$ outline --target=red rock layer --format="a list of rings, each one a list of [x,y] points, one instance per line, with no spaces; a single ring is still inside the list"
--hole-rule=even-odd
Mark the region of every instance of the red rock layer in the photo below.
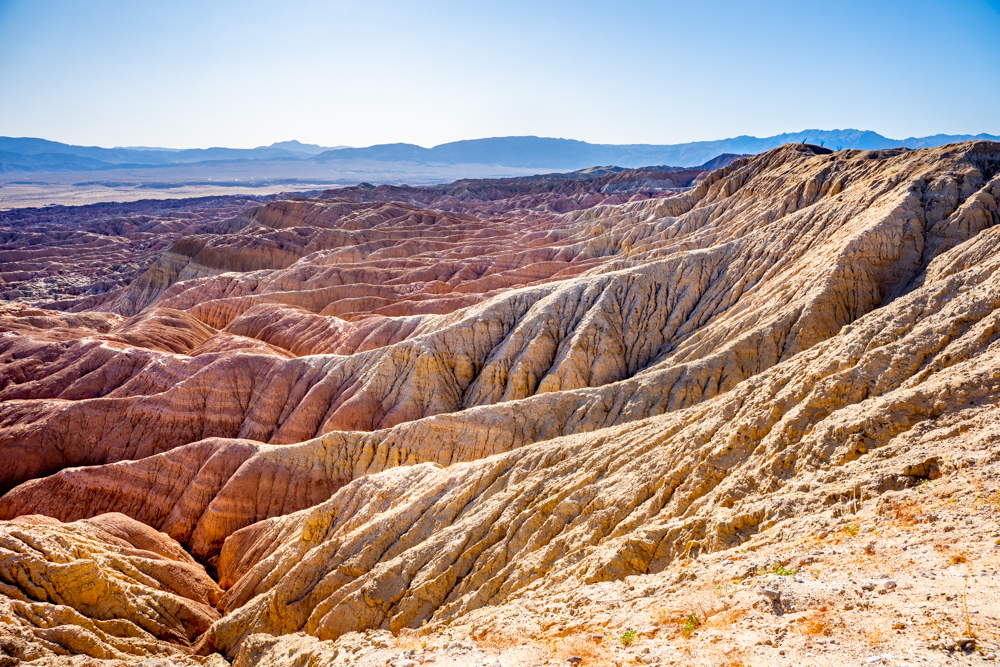
[[[102,304],[144,272],[152,261],[172,245],[185,233],[212,228],[213,224],[231,218],[249,206],[270,201],[272,197],[225,196],[172,200],[147,200],[123,204],[98,204],[76,207],[55,206],[42,209],[22,209],[0,212],[0,302],[9,301],[66,309],[92,309]]]
[[[144,477],[163,460],[206,460],[223,439],[296,446],[253,451],[213,477],[212,492],[197,502],[181,504],[170,522],[160,510],[144,518],[211,559],[228,534],[255,521],[309,506],[352,479],[404,463],[472,460],[542,440],[629,422],[698,404],[837,333],[843,326],[919,284],[931,259],[997,222],[996,194],[975,165],[993,146],[975,143],[956,150],[831,154],[816,148],[786,147],[714,173],[690,191],[668,198],[509,221],[427,211],[411,204],[330,200],[284,200],[247,213],[230,234],[195,237],[150,269],[150,276],[233,269],[165,285],[152,308],[101,333],[56,342],[25,330],[0,336],[0,446],[15,462],[0,480],[9,487],[69,467],[121,462],[117,474]],[[67,518],[83,516],[107,480],[88,469],[30,483],[0,500],[0,517],[41,510]],[[395,307],[426,303],[427,312],[390,317],[376,314],[384,302],[402,295]],[[186,494],[188,477],[173,473],[161,504]],[[139,303],[155,281],[147,275],[121,302]],[[83,497],[60,508],[32,501],[48,492],[59,498]],[[452,312],[455,291],[477,304]],[[360,307],[350,321],[324,313]],[[285,268],[259,269],[258,261],[284,263],[300,256]],[[274,480],[266,499],[255,495],[263,480]],[[341,243],[322,251],[312,244]]]

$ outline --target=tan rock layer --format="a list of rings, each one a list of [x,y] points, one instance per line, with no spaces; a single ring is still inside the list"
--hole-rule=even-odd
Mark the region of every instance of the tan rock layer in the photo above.
[[[837,335],[747,381],[715,400],[640,422],[526,446],[517,451],[443,469],[430,464],[397,468],[353,481],[322,505],[246,527],[227,540],[219,562],[221,582],[232,585],[221,603],[228,614],[214,625],[205,643],[234,653],[248,634],[305,632],[325,640],[353,630],[376,627],[403,628],[448,621],[485,605],[604,580],[657,571],[679,556],[731,546],[787,517],[861,499],[917,483],[947,458],[950,437],[981,441],[985,455],[998,459],[996,407],[1000,402],[1000,350],[995,338],[1000,315],[1000,260],[991,260],[931,283],[858,320]],[[960,245],[939,261],[947,265],[965,250]]]
[[[275,394],[269,375],[286,383],[289,369],[279,360],[236,366],[221,358],[159,397],[109,405],[109,410],[124,411],[163,449],[182,445],[191,429],[167,421],[157,433],[149,428],[171,406],[190,402],[181,395],[212,396],[212,413],[242,416],[242,420],[195,422],[198,434],[292,443],[330,429],[357,429],[403,422],[371,434],[334,432],[282,452],[260,449],[217,487],[217,496],[206,503],[186,507],[183,525],[199,526],[191,547],[199,557],[211,559],[229,533],[258,520],[309,506],[351,479],[403,463],[468,461],[541,440],[626,423],[699,403],[830,335],[857,314],[876,307],[900,287],[923,280],[915,277],[930,260],[907,251],[916,220],[931,226],[912,243],[935,243],[937,251],[996,222],[996,182],[974,191],[976,172],[972,170],[979,145],[965,151],[942,152],[959,163],[941,171],[940,154],[916,153],[847,156],[854,166],[828,155],[802,157],[794,151],[760,157],[764,167],[800,174],[860,171],[870,179],[852,195],[859,203],[845,204],[846,191],[835,185],[835,201],[808,205],[765,230],[753,230],[708,250],[678,253],[633,268],[511,294],[472,311],[433,321],[437,330],[421,336],[418,320],[406,341],[363,355],[310,360],[302,387]],[[80,438],[60,451],[85,451],[91,463],[118,454],[104,437]],[[735,224],[729,201],[712,192],[729,182],[720,177],[707,181],[701,195],[729,227]],[[2,516],[18,514],[43,487],[33,485],[0,500]],[[880,199],[866,190],[875,172],[891,175],[893,184]],[[84,471],[73,475],[76,494],[104,484],[100,477],[90,483]],[[253,492],[261,479],[278,480],[264,497]],[[906,163],[920,175],[916,185],[899,174]],[[486,404],[477,408],[419,420],[425,414]],[[36,422],[51,438],[53,425],[44,412]],[[744,182],[750,168],[737,164],[730,176]],[[761,197],[747,201],[766,210],[775,201]],[[818,198],[825,185],[800,186]],[[166,527],[172,536],[187,542],[189,533]],[[784,248],[785,254],[752,254],[773,247]],[[922,183],[928,193],[915,200],[912,190]],[[758,176],[768,188],[773,177],[766,170]],[[49,507],[64,519],[79,515]],[[66,493],[58,477],[46,482]],[[691,276],[708,277],[702,288]],[[260,427],[280,422],[277,432]],[[128,456],[149,455],[146,448]]]
[[[219,615],[214,608],[222,591],[175,541],[121,514],[107,514],[88,520],[65,524],[47,517],[25,515],[12,522],[0,522],[0,632],[31,640],[21,658],[33,659],[56,655],[85,655],[99,659],[122,659],[160,655],[175,655],[190,652],[190,641],[202,634]]]

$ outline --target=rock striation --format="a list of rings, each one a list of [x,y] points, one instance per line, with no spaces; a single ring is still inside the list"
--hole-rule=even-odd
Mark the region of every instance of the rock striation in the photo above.
[[[10,522],[0,522],[0,635],[5,653],[17,652],[12,657],[27,661],[56,656],[83,655],[105,660],[124,660],[155,656],[178,656],[189,654],[191,641],[206,631],[219,616],[214,607],[222,593],[214,581],[177,543],[145,525],[116,512],[87,520],[65,524],[51,518],[37,515],[22,516]]]
[[[190,362],[158,350],[85,339],[45,351],[60,372],[21,370],[26,362],[7,364],[0,397],[21,399],[0,405],[0,450],[33,452],[0,479],[8,487],[68,467],[143,458],[208,437],[239,438],[286,445],[338,432],[387,431],[429,417],[461,414],[462,429],[486,423],[487,434],[463,440],[468,451],[423,460],[467,460],[542,439],[642,418],[699,403],[832,335],[849,322],[908,290],[935,254],[993,224],[994,214],[979,201],[991,192],[966,151],[899,151],[884,155],[824,153],[822,149],[789,147],[728,166],[681,195],[535,220],[522,230],[491,219],[462,232],[463,222],[440,214],[417,224],[414,209],[395,204],[280,201],[244,216],[268,221],[264,232],[238,231],[206,246],[226,274],[174,282],[141,317],[154,317],[159,308],[188,314],[190,321],[171,314],[175,349],[219,330],[189,351]],[[329,232],[399,234],[392,247],[411,246],[419,233],[457,235],[475,246],[484,232],[498,252],[450,262],[443,247],[414,249],[422,266],[447,279],[418,283],[411,268],[399,269],[399,285],[386,285],[396,269],[371,274],[356,262],[318,267],[330,254],[317,250],[286,268],[263,271],[246,254],[274,247],[278,227],[304,241]],[[379,318],[383,298],[354,295],[406,289],[408,302],[427,312]],[[541,254],[550,273],[521,274],[502,290],[492,264],[529,263]],[[22,336],[0,340],[0,354],[24,360],[42,355],[20,347],[44,344]],[[121,298],[131,304],[162,271],[155,266]],[[334,347],[322,355],[291,342],[298,339]],[[209,263],[197,250],[178,275]],[[363,307],[372,309],[352,320],[329,311]],[[457,290],[477,303],[451,311]],[[100,383],[96,402],[87,398],[78,376],[89,386]],[[103,426],[91,432],[73,427],[83,419]],[[339,233],[337,255],[355,251]],[[370,226],[351,231],[361,214]],[[404,461],[415,447],[402,445]]]
[[[0,302],[29,303],[62,310],[97,308],[116,292],[147,270],[151,262],[185,233],[191,233],[234,216],[247,207],[268,202],[272,197],[220,196],[169,200],[146,200],[125,204],[98,204],[76,207],[52,206],[43,208],[0,211]]]
[[[1000,395],[1000,354],[995,343],[1000,261],[994,261],[926,286],[855,322],[842,333],[752,378],[715,400],[646,420],[526,446],[519,450],[445,468],[429,464],[398,468],[351,482],[322,505],[244,527],[226,541],[219,563],[221,582],[229,587],[222,604],[229,613],[209,633],[218,648],[232,651],[247,633],[306,632],[328,640],[353,630],[388,625],[392,630],[454,620],[483,606],[661,570],[675,559],[734,546],[787,517],[822,511],[833,504],[909,487],[929,478],[949,453],[948,439],[958,436],[988,446],[998,432],[995,411]]]
[[[187,598],[218,608],[183,631],[141,627],[159,642],[246,661],[278,650],[276,637],[301,633],[325,640],[368,629],[440,628],[529,597],[566,595],[577,587],[664,571],[676,562],[739,545],[790,517],[816,514],[919,484],[942,469],[958,436],[994,458],[1000,368],[996,339],[1000,288],[1000,144],[970,142],[931,149],[833,152],[801,143],[730,161],[713,172],[597,169],[585,173],[415,188],[366,185],[270,202],[183,234],[140,275],[95,304],[12,304],[0,312],[0,453],[11,463],[0,471],[0,519],[45,515],[56,527],[129,520],[209,566],[225,594]]]

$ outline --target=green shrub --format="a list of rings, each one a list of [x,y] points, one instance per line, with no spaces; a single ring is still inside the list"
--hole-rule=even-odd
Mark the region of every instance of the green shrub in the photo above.
[[[687,616],[681,628],[682,635],[687,636],[691,635],[695,629],[701,625],[701,619],[694,613],[687,614]]]

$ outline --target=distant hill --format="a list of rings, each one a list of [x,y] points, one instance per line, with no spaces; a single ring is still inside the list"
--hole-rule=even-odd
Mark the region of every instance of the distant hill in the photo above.
[[[268,146],[261,146],[253,150],[272,149],[279,149],[306,155],[315,155],[327,151],[342,148],[347,148],[347,146],[326,147],[314,144],[307,144],[295,140],[276,142]],[[186,149],[165,148],[157,147],[141,147],[131,146],[129,147],[117,147],[130,150],[143,151],[179,152]]]
[[[40,153],[27,155],[0,150],[0,173],[7,172],[35,172],[88,171],[96,169],[108,164],[102,161],[76,155],[57,153]]]
[[[70,155],[99,161],[99,163],[90,163],[90,169],[112,168],[116,165],[128,164],[132,166],[153,166],[195,163],[210,160],[253,160],[291,158],[296,159],[308,159],[313,153],[292,151],[280,147],[270,146],[251,149],[237,149],[218,147],[203,149],[111,148],[78,146],[34,138],[20,138],[0,137],[0,152],[25,156],[43,155]]]
[[[204,149],[110,148],[76,146],[42,139],[0,137],[0,172],[94,171],[121,168],[151,168],[181,165],[262,161],[298,161],[329,166],[376,163],[416,165],[488,165],[524,169],[573,171],[598,165],[614,165],[625,169],[654,165],[669,165],[685,168],[703,164],[722,154],[757,154],[787,143],[806,143],[822,145],[832,150],[849,149],[871,150],[904,146],[915,149],[975,139],[1000,141],[1000,137],[989,135],[938,135],[900,140],[885,137],[873,131],[847,130],[809,130],[761,138],[745,136],[719,140],[669,145],[630,144],[625,145],[593,144],[577,140],[528,136],[487,138],[446,143],[429,148],[403,143],[378,145],[362,148],[337,147],[329,148],[291,140],[251,149],[215,147]]]
[[[258,147],[262,148],[281,149],[296,152],[314,155],[322,153],[326,151],[350,148],[346,146],[325,147],[314,144],[308,144],[302,143],[296,140],[289,140],[291,141],[276,142],[267,147]]]
[[[848,149],[872,150],[897,147],[920,148],[976,139],[999,141],[1000,137],[989,135],[947,135],[899,140],[888,138],[871,131],[849,130],[807,130],[762,138],[744,136],[727,139],[671,145],[632,144],[628,145],[591,144],[577,140],[533,137],[506,137],[459,141],[426,148],[410,144],[390,144],[325,152],[312,159],[319,161],[356,161],[405,162],[421,164],[491,164],[518,167],[577,169],[590,165],[609,164],[631,168],[654,164],[666,164],[684,167],[699,165],[721,154],[757,154],[787,143],[806,143],[822,145],[833,150]]]

